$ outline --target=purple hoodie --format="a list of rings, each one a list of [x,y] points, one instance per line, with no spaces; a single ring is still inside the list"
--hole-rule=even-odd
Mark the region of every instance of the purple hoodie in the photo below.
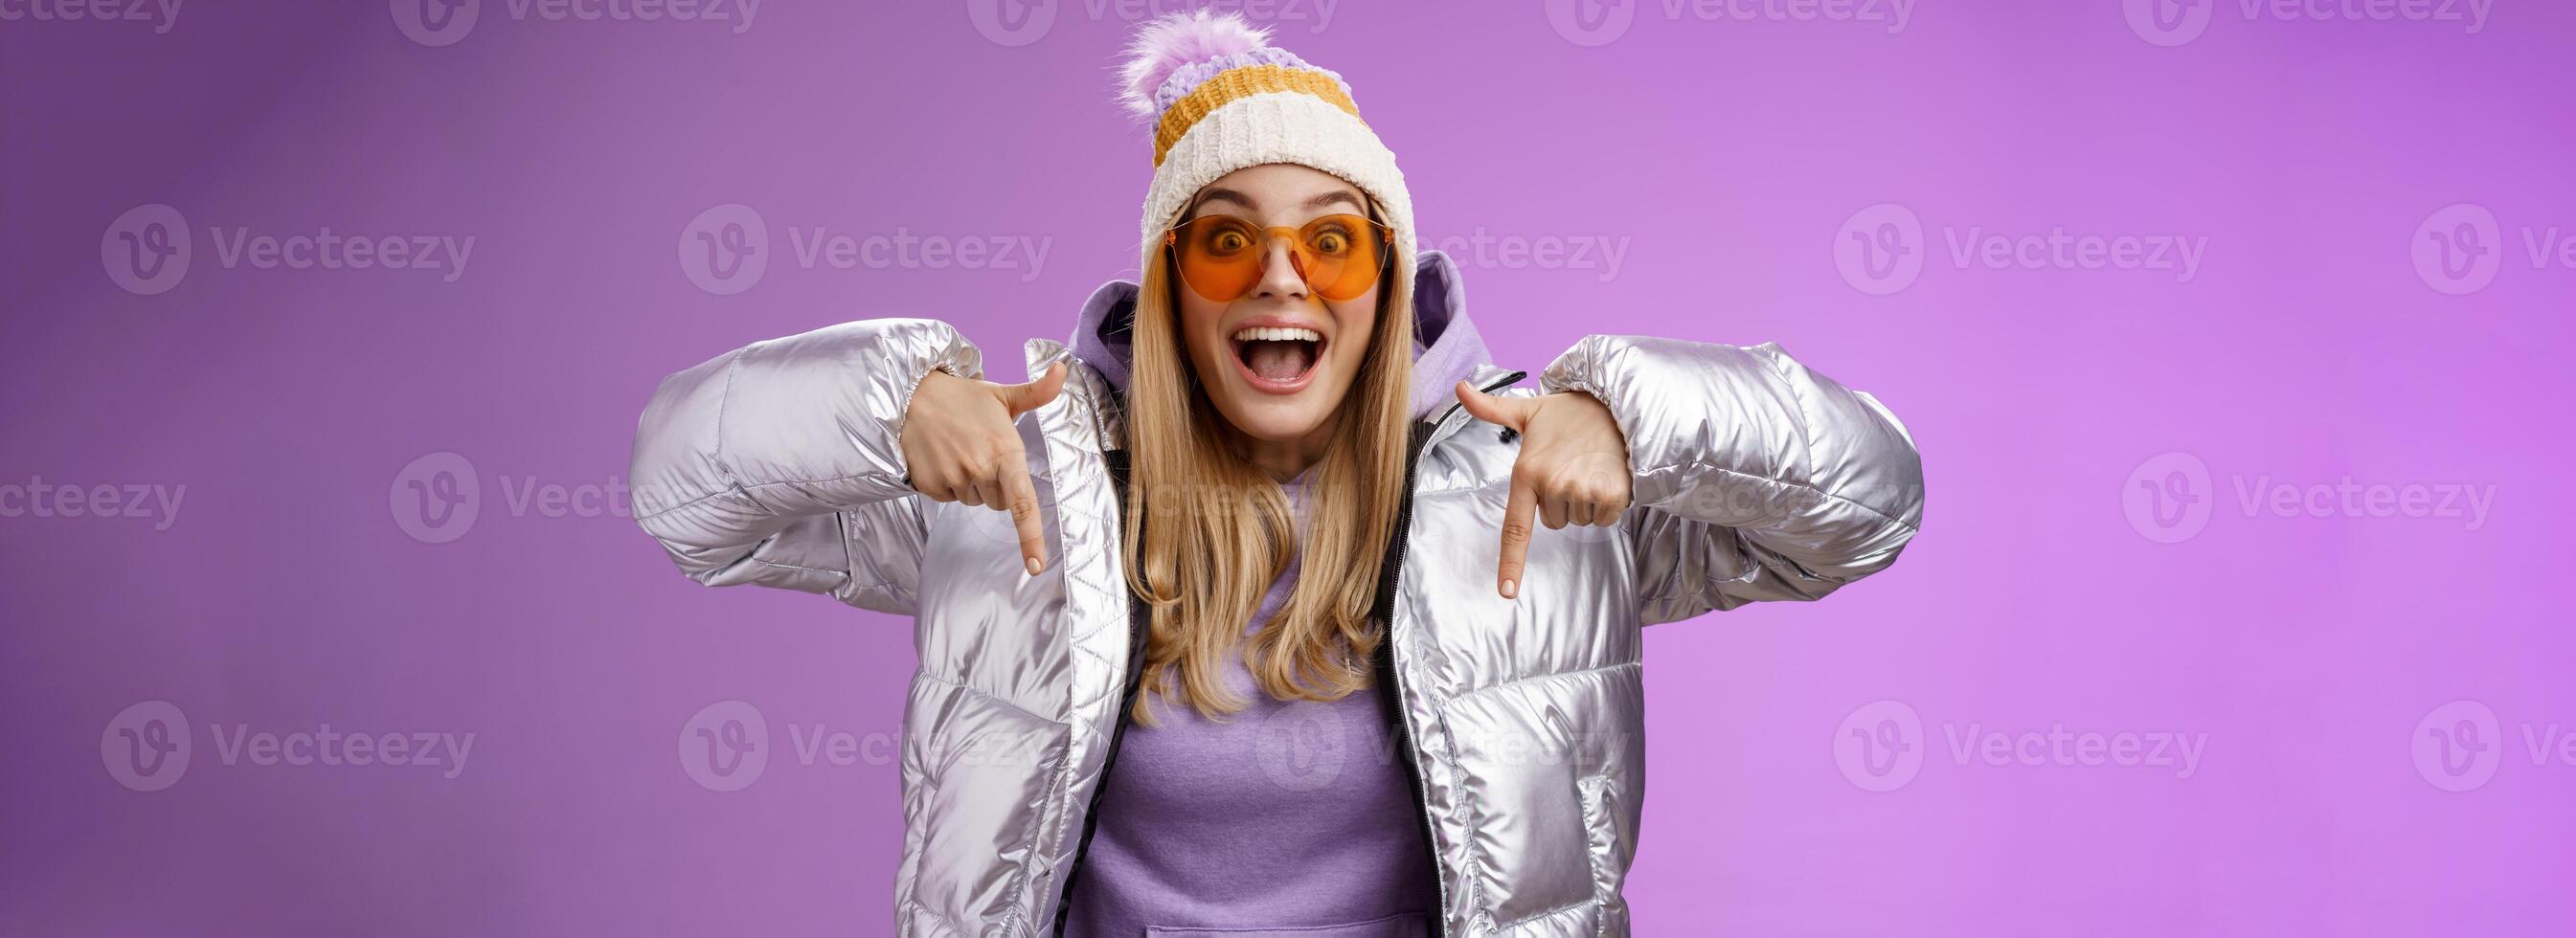
[[[1415,938],[1427,934],[1427,914],[1436,904],[1419,814],[1379,694],[1365,690],[1331,703],[1275,700],[1260,691],[1238,657],[1230,657],[1225,681],[1251,705],[1220,722],[1206,721],[1190,708],[1156,704],[1156,726],[1129,725],[1100,797],[1097,826],[1069,902],[1067,934],[1084,938],[1172,938],[1288,936],[1299,938]],[[1490,357],[1464,310],[1456,266],[1444,254],[1431,250],[1417,261],[1415,293],[1416,339],[1411,398],[1417,419],[1440,411],[1456,400],[1453,388]],[[1135,284],[1120,281],[1101,287],[1086,305],[1072,342],[1073,352],[1125,391]],[[1294,560],[1265,596],[1245,633],[1255,631],[1283,606],[1300,572]],[[1303,521],[1306,475],[1284,483],[1292,506]]]

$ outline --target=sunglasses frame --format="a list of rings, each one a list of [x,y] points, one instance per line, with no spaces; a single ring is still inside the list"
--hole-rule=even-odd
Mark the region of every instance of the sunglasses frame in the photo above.
[[[1225,299],[1210,297],[1189,281],[1185,264],[1179,252],[1178,237],[1181,230],[1201,221],[1223,218],[1237,222],[1261,236],[1262,252],[1261,268],[1265,273],[1270,262],[1267,247],[1271,240],[1285,238],[1291,243],[1291,260],[1294,264],[1303,258],[1302,236],[1305,230],[1323,221],[1339,218],[1354,219],[1365,224],[1374,235],[1380,249],[1372,284],[1382,283],[1393,263],[1395,254],[1393,232],[1387,224],[1360,214],[1343,212],[1324,215],[1297,226],[1260,226],[1241,216],[1222,213],[1203,215],[1185,219],[1165,230],[1164,246],[1176,278],[1195,295],[1211,302],[1232,302],[1249,293],[1251,288]],[[1325,294],[1303,269],[1298,269],[1300,279],[1316,295],[1330,301],[1340,302],[1357,297],[1333,297]]]

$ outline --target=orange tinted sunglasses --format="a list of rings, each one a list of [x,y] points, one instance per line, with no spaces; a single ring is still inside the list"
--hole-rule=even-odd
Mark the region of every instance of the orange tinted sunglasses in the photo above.
[[[1188,219],[1167,232],[1166,243],[1181,278],[1196,295],[1213,302],[1232,302],[1250,293],[1261,280],[1269,258],[1268,241],[1286,239],[1291,263],[1307,287],[1323,299],[1340,302],[1358,298],[1376,283],[1391,253],[1391,231],[1384,225],[1354,213],[1322,216],[1299,227],[1261,227],[1237,216],[1214,214]]]

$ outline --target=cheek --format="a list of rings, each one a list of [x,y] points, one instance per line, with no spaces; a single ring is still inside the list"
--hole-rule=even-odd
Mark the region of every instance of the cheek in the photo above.
[[[1179,320],[1181,327],[1181,340],[1185,353],[1204,366],[1212,351],[1222,349],[1224,344],[1215,333],[1225,307],[1197,297],[1184,290],[1180,299]]]
[[[1335,319],[1336,335],[1330,358],[1345,364],[1356,365],[1373,341],[1379,292],[1374,289],[1365,294],[1346,302],[1328,303],[1328,310]]]

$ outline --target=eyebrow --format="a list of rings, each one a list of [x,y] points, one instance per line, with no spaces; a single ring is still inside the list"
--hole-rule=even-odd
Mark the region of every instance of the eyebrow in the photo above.
[[[1260,210],[1257,202],[1247,195],[1238,191],[1219,187],[1212,187],[1202,193],[1198,206],[1218,201],[1230,202],[1246,210],[1256,212]],[[1336,203],[1343,203],[1357,209],[1366,209],[1364,205],[1356,195],[1347,190],[1335,190],[1318,195],[1305,201],[1300,207],[1309,210],[1320,209]]]
[[[1309,210],[1322,208],[1337,202],[1345,203],[1356,209],[1366,208],[1355,195],[1346,190],[1336,190],[1319,195],[1306,201],[1302,207]]]

